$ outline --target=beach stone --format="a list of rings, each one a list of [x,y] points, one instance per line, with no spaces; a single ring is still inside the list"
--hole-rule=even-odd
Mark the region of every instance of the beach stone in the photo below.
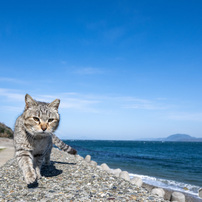
[[[85,159],[81,156],[79,155],[77,155],[75,156],[77,160],[81,161]]]
[[[122,170],[118,168],[116,169],[114,169],[110,172],[113,174],[117,177],[119,177],[119,173],[120,174]]]
[[[138,187],[141,187],[143,183],[142,179],[138,177],[133,177],[130,181],[130,182]]]
[[[101,164],[101,168],[104,170],[109,172],[110,170],[110,169],[106,163],[102,163],[104,164]]]
[[[91,162],[90,160],[90,164],[94,166],[97,166],[97,162],[96,162],[92,160]]]
[[[97,165],[97,169],[102,170],[102,167],[99,165]]]
[[[200,188],[198,192],[200,193],[198,193],[200,198],[202,198],[202,188]]]
[[[128,181],[130,181],[130,179],[129,175],[127,171],[122,171],[119,175],[119,177],[124,179]]]
[[[164,198],[165,194],[165,191],[161,188],[156,188],[152,189],[151,193],[155,195],[159,195],[157,196]]]
[[[86,155],[85,160],[86,162],[90,163],[91,159],[91,156],[90,155]]]
[[[171,196],[171,201],[185,202],[185,195],[179,192],[173,192]]]

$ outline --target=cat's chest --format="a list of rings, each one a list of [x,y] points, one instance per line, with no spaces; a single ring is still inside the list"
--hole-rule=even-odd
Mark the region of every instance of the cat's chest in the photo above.
[[[33,148],[33,154],[42,153],[47,150],[47,149],[50,145],[51,144],[50,137],[47,137],[42,139],[36,140],[34,141]]]

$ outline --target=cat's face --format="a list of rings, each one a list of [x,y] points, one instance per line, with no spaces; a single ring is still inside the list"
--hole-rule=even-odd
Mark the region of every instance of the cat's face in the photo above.
[[[33,100],[32,97],[27,94],[25,97],[25,104],[26,102],[25,110],[23,114],[24,121],[24,125],[27,131],[33,135],[38,134],[46,135],[46,134],[54,132],[57,128],[59,124],[59,116],[58,109],[60,101],[60,100],[57,99],[50,103],[40,102]]]

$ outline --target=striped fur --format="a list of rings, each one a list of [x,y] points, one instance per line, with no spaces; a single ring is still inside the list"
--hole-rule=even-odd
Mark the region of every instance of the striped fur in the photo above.
[[[52,139],[55,146],[56,146],[63,151],[64,151],[70,154],[74,154],[75,155],[77,153],[75,149],[74,149],[70,146],[66,144],[62,141],[56,136],[53,134],[52,135]]]
[[[27,184],[31,184],[41,177],[40,172],[41,167],[42,163],[49,164],[50,162],[50,156],[53,143],[60,149],[68,153],[72,154],[76,154],[76,150],[67,145],[63,142],[56,136],[52,133],[58,128],[60,117],[58,111],[60,100],[57,99],[50,103],[40,102],[33,100],[32,97],[27,94],[25,97],[25,101],[26,105],[23,114],[18,117],[16,121],[14,133],[14,138],[15,154],[18,164],[21,169],[23,173],[24,178]]]

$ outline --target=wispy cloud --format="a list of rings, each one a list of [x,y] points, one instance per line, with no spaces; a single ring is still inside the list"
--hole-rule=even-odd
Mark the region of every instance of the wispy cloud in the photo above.
[[[86,67],[85,68],[81,68],[76,70],[75,72],[74,70],[74,73],[82,75],[88,75],[99,74],[103,74],[104,72],[104,71],[98,68]]]
[[[147,99],[142,99],[128,96],[123,96],[101,95],[97,95],[83,94],[75,92],[65,92],[51,95],[45,94],[47,95],[41,94],[30,94],[34,99],[47,102],[51,102],[58,97],[61,101],[60,108],[65,109],[70,109],[88,112],[93,113],[105,113],[108,111],[117,111],[121,109],[127,109],[136,110],[140,109],[145,110],[164,110],[170,108],[162,101],[155,101]],[[10,89],[6,89],[0,88],[0,100],[9,100],[11,108],[14,102],[24,102],[25,93],[21,91],[18,91]],[[8,106],[8,103],[5,104]]]
[[[178,121],[193,121],[202,122],[202,113],[198,112],[196,113],[180,112],[173,112],[175,113],[170,113],[168,117],[170,119]]]
[[[0,88],[0,96],[10,100],[11,101],[21,101],[23,100],[25,95],[22,93],[16,90],[10,89]]]
[[[160,102],[144,99],[141,99],[130,97],[122,97],[123,103],[122,107],[128,109],[135,109],[152,110],[163,110],[168,108],[168,106]]]
[[[68,109],[74,109],[82,111],[97,113],[99,112],[98,108],[95,105],[100,102],[99,101],[93,100],[82,99],[76,98],[64,98],[61,103],[61,108]]]
[[[25,83],[25,81],[13,78],[5,77],[0,77],[0,82],[8,82],[17,83],[21,83],[19,84]]]
[[[81,94],[74,92],[64,92],[66,93],[61,93],[53,95],[38,95],[34,96],[33,94],[33,98],[40,101],[51,102],[56,98],[61,100],[60,107],[62,109],[71,109],[79,111],[88,112],[97,113],[100,111],[98,107],[96,106],[99,102],[100,104],[100,100],[94,97],[95,98],[86,96],[88,95]]]
[[[95,105],[99,103],[100,101],[97,99],[91,97],[91,98],[85,95],[74,92],[66,92],[64,93],[60,93],[56,95],[38,95],[35,97],[33,96],[34,99],[47,102],[52,102],[53,100],[57,98],[61,100],[60,107],[62,109],[71,109],[88,112],[92,112],[97,113],[98,111],[98,110]]]
[[[121,96],[99,95],[80,94],[78,93],[60,93],[62,94],[58,94],[58,98],[62,99],[61,100],[61,107],[63,108],[70,109],[74,109],[92,112],[100,113],[105,112],[109,109],[113,111],[113,110],[128,109],[134,110],[138,109],[149,110],[164,110],[169,108],[170,106],[167,105],[161,102],[154,101],[146,99],[142,99],[133,97]],[[47,101],[51,102],[50,97],[53,101],[54,96],[44,96],[43,95],[44,99],[49,99]]]
[[[40,101],[51,102],[55,99],[58,98],[62,101],[61,102],[60,108],[67,109],[72,109],[81,111],[85,111],[97,113],[98,111],[95,106],[99,101],[99,100],[92,98],[88,98],[87,96],[80,94],[72,92],[68,93],[64,92],[66,93],[61,93],[53,95],[30,94],[33,98]],[[20,92],[16,90],[0,88],[0,98],[2,102],[1,107],[5,109],[10,110],[16,109],[17,102],[24,102],[25,93],[21,91]]]

